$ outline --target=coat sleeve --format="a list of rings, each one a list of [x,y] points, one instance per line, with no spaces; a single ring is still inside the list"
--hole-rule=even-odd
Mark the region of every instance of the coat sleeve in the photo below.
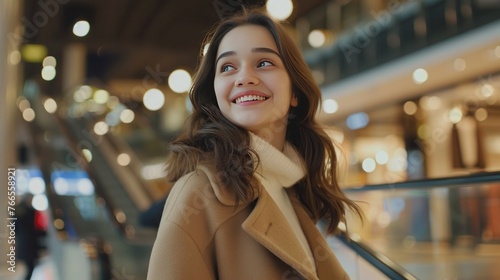
[[[171,222],[166,222],[161,227],[152,250],[147,277],[148,280],[161,280],[166,279],[173,280],[196,279],[213,279],[214,277],[207,267],[201,252],[189,235],[180,227],[176,224]]]
[[[191,175],[187,175],[177,181],[174,185],[169,195],[164,208],[160,224],[149,262],[148,274],[147,280],[161,280],[159,279],[177,280],[196,279],[205,280],[215,279],[216,272],[206,254],[206,247],[211,238],[211,234],[207,229],[206,205],[202,203],[203,187],[211,188],[208,179],[200,173],[192,173]]]

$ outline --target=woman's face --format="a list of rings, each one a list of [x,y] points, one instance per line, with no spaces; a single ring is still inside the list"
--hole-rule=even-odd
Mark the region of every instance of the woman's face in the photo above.
[[[297,106],[297,101],[292,95],[290,79],[282,61],[276,45],[271,34],[266,28],[256,25],[244,25],[235,28],[228,32],[222,40],[219,46],[216,58],[216,64],[214,84],[214,88],[218,105],[224,116],[234,123],[266,139],[279,135],[284,136],[286,132],[287,116],[290,106]]]

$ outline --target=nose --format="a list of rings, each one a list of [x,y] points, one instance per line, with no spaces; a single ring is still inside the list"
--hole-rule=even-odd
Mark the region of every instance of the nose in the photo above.
[[[236,78],[235,82],[235,86],[255,85],[259,83],[259,80],[255,72],[251,69],[246,68],[242,68],[239,74]]]

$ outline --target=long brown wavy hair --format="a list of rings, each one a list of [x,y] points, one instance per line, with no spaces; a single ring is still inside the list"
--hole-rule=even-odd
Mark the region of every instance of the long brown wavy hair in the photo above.
[[[167,179],[173,181],[194,170],[200,163],[214,168],[218,179],[222,185],[232,189],[235,195],[236,203],[251,201],[255,196],[257,179],[253,176],[257,165],[254,161],[259,158],[250,147],[250,135],[248,131],[232,123],[224,117],[218,106],[214,89],[214,80],[216,68],[216,56],[220,42],[229,31],[241,25],[257,25],[266,28],[271,34],[276,44],[292,84],[292,92],[298,100],[298,106],[291,108],[288,118],[286,140],[293,145],[304,159],[307,175],[294,186],[299,198],[315,220],[324,219],[328,222],[327,233],[334,233],[340,221],[345,222],[346,205],[354,210],[361,216],[360,208],[343,194],[337,182],[337,160],[336,151],[331,139],[315,119],[316,111],[321,101],[321,93],[312,76],[298,48],[282,24],[276,22],[262,11],[255,9],[246,9],[241,13],[224,20],[208,34],[206,41],[209,45],[207,52],[202,58],[196,73],[189,96],[193,106],[193,112],[180,136],[172,143],[166,165]]]

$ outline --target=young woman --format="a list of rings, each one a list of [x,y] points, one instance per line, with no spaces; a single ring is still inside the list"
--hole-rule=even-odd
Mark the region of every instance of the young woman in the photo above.
[[[190,95],[194,110],[183,133],[172,145],[167,164],[168,179],[176,182],[168,198],[150,260],[148,279],[349,279],[314,223],[321,219],[327,220],[329,233],[334,233],[340,220],[344,222],[346,206],[359,212],[358,206],[344,196],[336,181],[337,159],[332,141],[314,118],[322,95],[297,47],[281,25],[263,13],[251,9],[222,22],[208,37],[210,45],[199,66]]]

